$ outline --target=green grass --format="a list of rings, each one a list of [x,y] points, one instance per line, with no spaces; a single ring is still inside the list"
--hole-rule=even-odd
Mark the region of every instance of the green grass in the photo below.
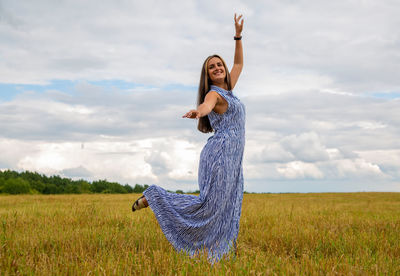
[[[246,194],[244,198],[238,243],[238,254],[211,266],[204,256],[193,258],[175,252],[162,233],[153,214],[149,208],[132,214],[131,203],[140,195],[47,195],[0,196],[0,275],[29,274],[52,275],[63,274],[84,275],[120,275],[124,274],[147,275],[179,275],[238,274],[263,275],[267,274],[288,275],[349,275],[382,274],[393,275],[400,274],[400,193],[350,193],[345,194],[327,193],[323,194]]]

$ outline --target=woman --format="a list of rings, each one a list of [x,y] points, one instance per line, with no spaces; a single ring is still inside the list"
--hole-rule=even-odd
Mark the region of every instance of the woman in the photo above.
[[[191,110],[185,114],[183,118],[199,119],[198,129],[205,133],[215,131],[214,135],[208,138],[207,143],[201,152],[198,177],[200,192],[199,196],[170,193],[155,185],[150,186],[132,206],[133,211],[149,206],[154,212],[162,230],[166,237],[177,250],[183,250],[194,256],[199,250],[206,249],[212,261],[217,261],[230,250],[232,246],[236,246],[243,193],[243,185],[242,162],[245,139],[245,111],[244,106],[232,92],[242,70],[243,64],[243,53],[241,39],[243,24],[242,14],[238,17],[234,16],[236,32],[234,64],[230,74],[223,59],[217,55],[209,56],[203,64],[198,95],[198,106],[196,110]]]

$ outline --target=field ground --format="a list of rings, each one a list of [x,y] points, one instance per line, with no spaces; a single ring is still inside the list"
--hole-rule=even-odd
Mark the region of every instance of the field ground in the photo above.
[[[400,275],[400,193],[325,193],[321,194],[248,194],[244,196],[237,255],[213,265],[208,264],[205,256],[194,258],[175,252],[162,233],[153,214],[149,208],[135,213],[131,213],[131,204],[139,195],[41,195],[0,196],[0,274],[81,275],[206,275],[210,274],[223,275],[263,275],[267,274],[288,275]]]

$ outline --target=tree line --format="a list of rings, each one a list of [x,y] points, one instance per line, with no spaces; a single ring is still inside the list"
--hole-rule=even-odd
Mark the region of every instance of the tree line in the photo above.
[[[49,177],[45,175],[28,171],[20,172],[10,170],[0,171],[0,193],[11,194],[72,194],[95,193],[141,193],[150,186],[137,184],[133,187],[127,184],[123,185],[116,182],[110,182],[106,180],[99,180],[91,182],[82,179],[78,180],[74,180],[67,178],[65,178],[55,175]]]

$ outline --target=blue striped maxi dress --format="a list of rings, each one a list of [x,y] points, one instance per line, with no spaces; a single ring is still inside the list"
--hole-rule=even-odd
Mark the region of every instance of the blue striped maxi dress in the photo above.
[[[243,104],[233,93],[216,86],[212,85],[209,91],[216,91],[228,102],[228,109],[224,114],[218,114],[213,111],[208,115],[211,125],[215,132],[213,136],[209,137],[201,153],[198,174],[198,179],[200,192],[200,196],[171,193],[154,184],[143,192],[165,236],[178,252],[182,250],[193,256],[200,250],[207,250],[210,262],[218,261],[235,246],[238,234],[243,194],[243,178],[242,163],[245,141],[245,108]]]

